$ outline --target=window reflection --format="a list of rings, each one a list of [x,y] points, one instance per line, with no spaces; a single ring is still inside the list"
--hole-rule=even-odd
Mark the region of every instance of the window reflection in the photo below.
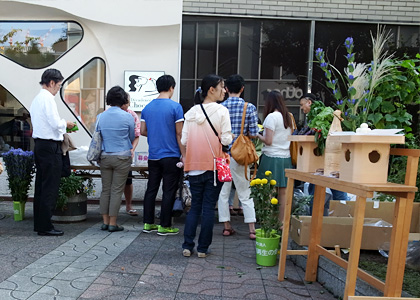
[[[216,71],[216,22],[210,23],[199,23],[198,28],[198,78],[202,78],[208,74],[215,73]]]
[[[230,75],[237,73],[238,61],[238,52],[239,36],[238,32],[239,28],[239,24],[235,23],[219,23],[219,43],[218,66],[218,75],[226,78]]]
[[[10,22],[0,21],[0,54],[7,57],[17,63],[29,68],[43,68],[49,66],[81,40],[83,34],[83,30],[77,23],[71,22]]]
[[[189,23],[183,24],[182,31],[182,48],[181,53],[182,57],[181,62],[181,78],[194,78],[195,74],[195,53],[196,37],[195,39],[196,34],[195,27],[196,29],[195,23]]]
[[[28,110],[22,106],[20,102],[1,85],[0,86],[0,153],[6,152],[12,147],[16,149],[19,148],[26,151],[33,150],[32,130],[32,126]]]
[[[62,93],[62,97],[68,106],[87,130],[91,133],[93,133],[95,125],[96,116],[104,110],[104,99],[105,65],[102,59],[96,58],[89,62],[76,73],[63,83]]]
[[[259,62],[260,40],[261,26],[261,22],[257,21],[249,21],[245,22],[241,22],[241,42],[239,46],[240,55],[239,72],[244,78],[254,79],[258,79]]]

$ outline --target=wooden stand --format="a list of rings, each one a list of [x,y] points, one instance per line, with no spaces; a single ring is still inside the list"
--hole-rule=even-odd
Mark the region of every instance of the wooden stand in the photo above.
[[[399,155],[408,156],[405,181],[404,185],[400,184],[388,183],[363,184],[346,181],[291,169],[285,170],[288,180],[281,246],[279,263],[278,280],[284,281],[286,261],[286,255],[307,255],[307,260],[305,280],[310,281],[315,281],[317,276],[318,259],[321,254],[341,267],[347,269],[346,283],[343,300],[348,300],[355,295],[356,282],[357,276],[384,293],[385,297],[401,297],[405,262],[414,196],[417,190],[416,181],[420,150],[408,149],[391,149],[391,155]],[[372,197],[375,191],[396,196],[396,200],[386,279],[385,283],[358,268],[366,202],[366,198]],[[348,262],[333,254],[320,245],[325,194],[326,187],[354,194],[357,196],[350,247],[350,254]],[[294,180],[299,180],[315,184],[315,189],[310,239],[308,250],[287,250],[293,193]]]
[[[324,167],[324,156],[318,154],[317,145],[315,142],[315,137],[310,135],[306,136],[307,135],[292,135],[288,137],[288,141],[296,141],[298,144],[298,151],[297,164],[296,169],[303,172],[314,172],[318,169]]]

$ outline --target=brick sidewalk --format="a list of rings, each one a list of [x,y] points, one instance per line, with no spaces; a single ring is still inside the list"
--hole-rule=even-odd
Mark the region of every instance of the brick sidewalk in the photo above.
[[[56,224],[57,228],[66,232],[62,237],[40,237],[33,232],[32,203],[27,203],[26,218],[21,222],[13,221],[11,202],[0,202],[0,213],[3,217],[0,221],[0,299],[119,299],[294,299],[336,299],[318,283],[309,284],[304,282],[304,272],[288,260],[286,269],[287,281],[277,282],[277,267],[268,267],[260,268],[255,262],[255,242],[248,239],[248,230],[241,217],[233,217],[232,222],[237,234],[230,237],[222,237],[222,224],[216,223],[211,251],[211,255],[204,259],[194,255],[189,258],[182,257],[183,227],[185,217],[175,219],[175,226],[180,228],[180,235],[163,237],[155,234],[142,233],[141,217],[128,216],[121,210],[119,221],[126,229],[122,232],[109,233],[99,230],[101,222],[97,205],[89,205],[87,221],[73,224]]]

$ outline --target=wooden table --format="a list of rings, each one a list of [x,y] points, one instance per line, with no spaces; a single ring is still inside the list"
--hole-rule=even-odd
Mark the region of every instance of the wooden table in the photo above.
[[[92,177],[100,177],[100,174],[99,174],[94,171],[100,171],[100,167],[99,167],[95,165],[82,165],[84,166],[76,165],[71,165],[70,167],[72,170],[88,172],[87,176]],[[147,179],[148,177],[148,167],[142,166],[131,166],[130,171],[133,171],[138,172],[139,175],[133,175],[133,177],[131,178],[138,179]]]
[[[284,221],[279,263],[278,280],[283,282],[285,273],[286,255],[307,255],[305,281],[315,281],[317,276],[318,259],[321,254],[347,270],[346,281],[344,295],[344,300],[349,300],[349,296],[354,296],[357,276],[384,293],[384,297],[400,297],[401,295],[411,217],[414,197],[417,190],[416,180],[420,150],[406,149],[391,149],[391,155],[408,155],[405,184],[384,183],[380,184],[360,184],[291,169],[286,169],[286,176],[288,180]],[[366,202],[366,198],[372,198],[375,191],[395,196],[396,201],[387,270],[385,283],[358,268]],[[320,245],[322,229],[323,212],[326,187],[357,195],[356,201],[350,247],[350,254],[348,262],[335,255]],[[287,250],[293,193],[294,179],[315,184],[315,188],[309,245],[307,250]]]

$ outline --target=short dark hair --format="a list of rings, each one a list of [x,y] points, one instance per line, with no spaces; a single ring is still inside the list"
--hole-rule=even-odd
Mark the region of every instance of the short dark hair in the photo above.
[[[316,101],[316,97],[317,99],[316,95],[315,95],[311,93],[306,93],[298,100],[304,99],[308,99],[312,101],[312,102]]]
[[[228,90],[228,92],[233,93],[239,93],[241,89],[241,88],[245,86],[245,82],[244,78],[240,75],[239,74],[235,74],[228,77],[225,82],[225,85]]]
[[[63,81],[64,78],[59,70],[50,68],[44,71],[44,72],[42,75],[40,83],[41,85],[45,84],[48,88],[51,80],[52,80],[56,83]]]
[[[120,107],[128,103],[129,99],[127,94],[122,87],[118,86],[113,86],[108,92],[106,96],[106,104],[112,106],[116,106]]]
[[[156,82],[156,86],[159,93],[161,92],[168,91],[169,91],[170,87],[175,88],[175,79],[170,75],[163,75],[159,77]]]

